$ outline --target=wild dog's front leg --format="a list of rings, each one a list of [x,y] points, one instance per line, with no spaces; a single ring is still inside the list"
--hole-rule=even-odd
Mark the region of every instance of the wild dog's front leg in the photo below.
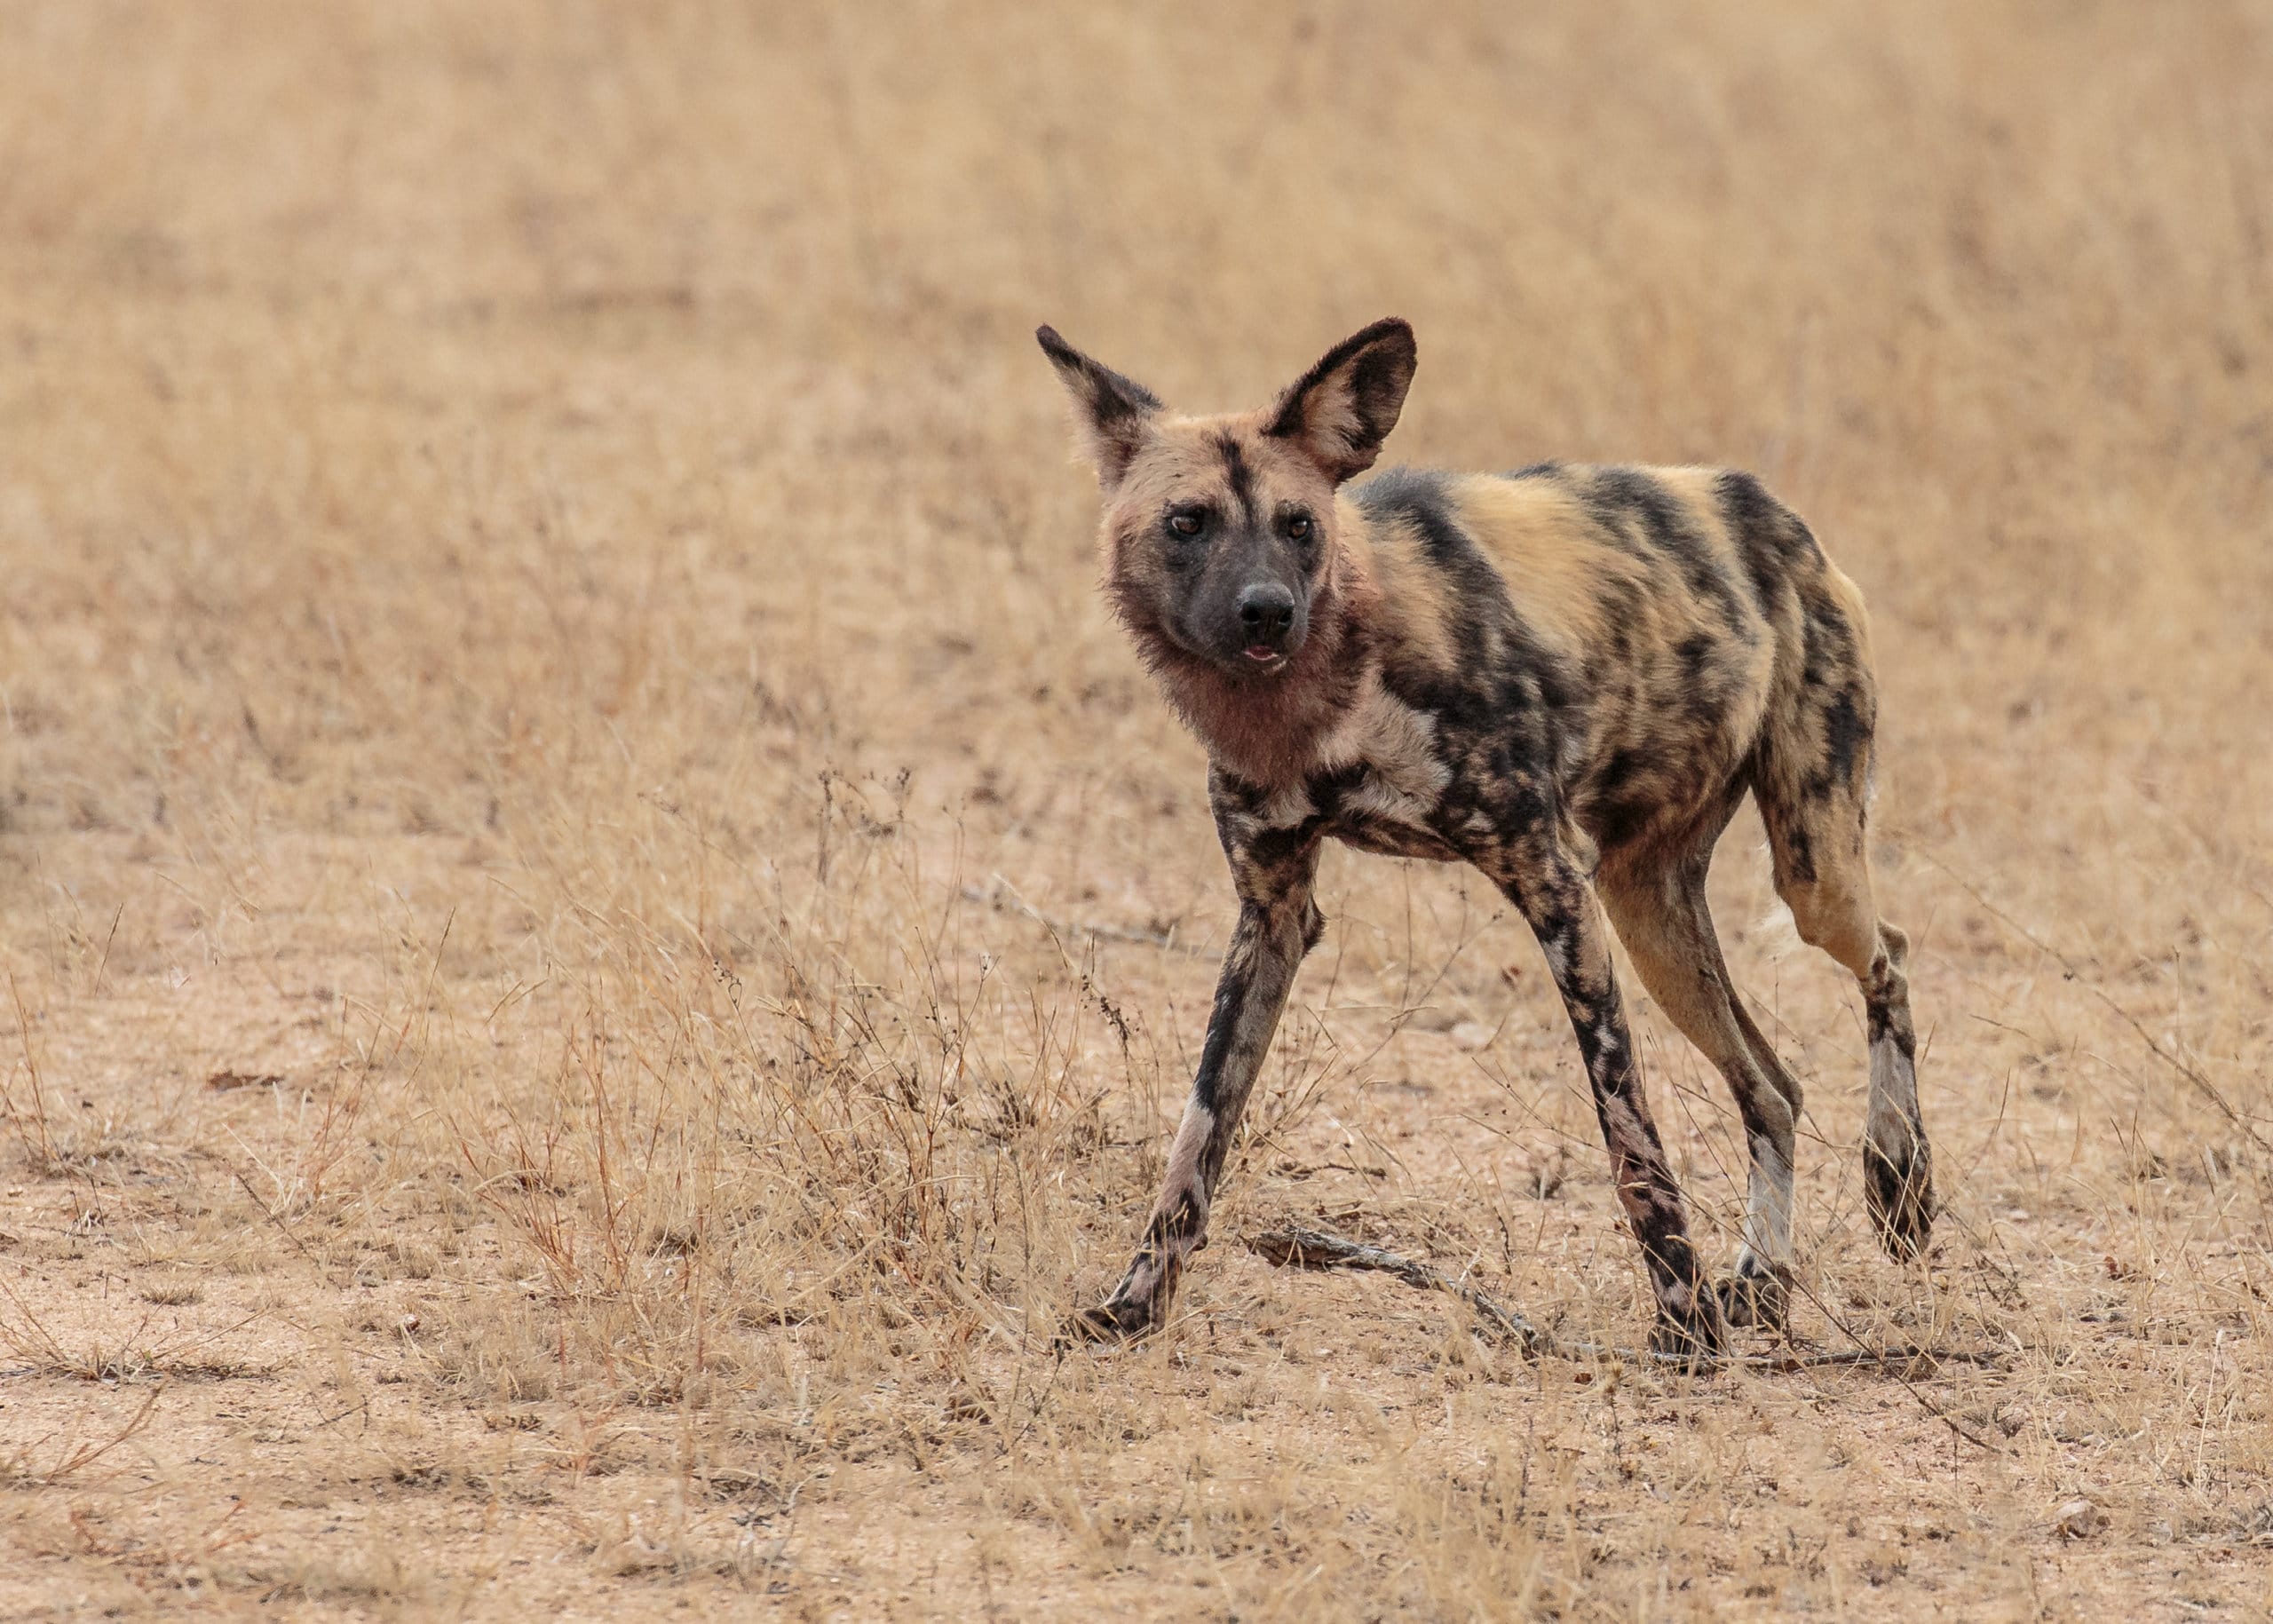
[[[1246,1103],[1278,1025],[1301,961],[1316,940],[1323,923],[1311,901],[1317,852],[1314,843],[1291,852],[1236,847],[1230,853],[1243,897],[1240,917],[1224,961],[1200,1064],[1169,1155],[1166,1175],[1142,1240],[1121,1283],[1107,1302],[1080,1315],[1079,1327],[1092,1339],[1126,1339],[1143,1335],[1164,1322],[1187,1256],[1204,1244],[1211,1201]]]
[[[1687,1232],[1683,1203],[1648,1107],[1609,952],[1607,936],[1592,886],[1557,844],[1544,841],[1495,875],[1540,939],[1575,1030],[1622,1207],[1643,1254],[1658,1305],[1653,1345],[1663,1351],[1691,1355],[1717,1355],[1727,1337],[1717,1299],[1705,1280]]]

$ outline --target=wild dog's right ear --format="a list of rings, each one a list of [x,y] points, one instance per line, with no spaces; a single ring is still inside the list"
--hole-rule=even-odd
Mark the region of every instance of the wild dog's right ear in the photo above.
[[[1372,466],[1388,433],[1395,427],[1418,361],[1413,329],[1404,320],[1392,317],[1373,323],[1334,348],[1284,392],[1271,412],[1264,433],[1295,441],[1339,484]]]
[[[1067,345],[1052,327],[1045,325],[1036,329],[1037,341],[1057,370],[1071,398],[1077,433],[1097,471],[1100,484],[1108,489],[1119,481],[1140,447],[1150,418],[1162,409],[1162,402],[1144,386],[1092,360]]]

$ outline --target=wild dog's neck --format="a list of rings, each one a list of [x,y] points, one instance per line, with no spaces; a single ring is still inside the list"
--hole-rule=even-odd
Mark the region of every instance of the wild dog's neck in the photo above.
[[[1317,764],[1319,748],[1360,698],[1374,664],[1380,598],[1370,522],[1354,503],[1336,496],[1335,549],[1311,604],[1309,638],[1284,669],[1267,677],[1229,672],[1136,628],[1142,652],[1160,678],[1168,697],[1219,767],[1261,788],[1301,782]]]

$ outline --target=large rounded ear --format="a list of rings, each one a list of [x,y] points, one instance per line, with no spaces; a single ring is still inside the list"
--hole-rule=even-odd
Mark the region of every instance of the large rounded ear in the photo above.
[[[1052,327],[1039,327],[1035,337],[1071,396],[1076,434],[1097,470],[1101,486],[1109,489],[1121,479],[1142,443],[1149,420],[1163,408],[1160,400],[1143,386],[1068,345]]]
[[[1375,322],[1338,345],[1284,392],[1267,420],[1266,434],[1293,440],[1339,484],[1372,466],[1398,419],[1418,361],[1414,336],[1407,321],[1393,317]]]

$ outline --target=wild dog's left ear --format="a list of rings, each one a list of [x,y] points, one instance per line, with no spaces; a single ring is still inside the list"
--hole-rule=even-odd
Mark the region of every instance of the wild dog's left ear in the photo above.
[[[1162,402],[1143,385],[1107,368],[1067,345],[1051,326],[1039,327],[1035,337],[1072,397],[1077,432],[1096,466],[1100,483],[1108,489],[1117,483],[1141,445],[1149,419],[1161,409]]]
[[[1338,345],[1284,392],[1268,417],[1265,434],[1295,441],[1339,484],[1372,466],[1384,440],[1397,423],[1418,360],[1414,333],[1407,321],[1393,317],[1375,322]]]

